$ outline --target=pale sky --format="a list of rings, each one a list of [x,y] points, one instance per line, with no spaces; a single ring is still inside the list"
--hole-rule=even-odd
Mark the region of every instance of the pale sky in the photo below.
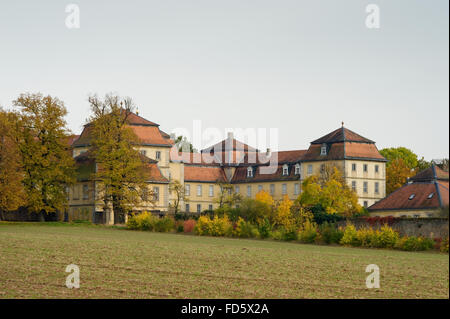
[[[449,157],[449,4],[448,0],[372,0],[306,0],[213,0],[105,1],[91,0],[67,1],[30,1],[15,0],[0,2],[0,105],[8,108],[21,92],[39,92],[56,96],[64,101],[69,112],[67,120],[70,129],[78,135],[89,114],[88,94],[113,92],[131,97],[139,107],[140,115],[159,124],[166,133],[177,127],[192,128],[193,120],[202,120],[202,127],[231,128],[279,128],[279,150],[306,149],[311,141],[339,127],[342,120],[348,128],[377,142],[378,148],[403,146],[428,159]],[[65,24],[66,17],[65,6],[72,2],[80,7],[80,29],[68,29]],[[364,9],[372,2],[380,7],[380,29],[368,29],[365,24],[367,14]]]

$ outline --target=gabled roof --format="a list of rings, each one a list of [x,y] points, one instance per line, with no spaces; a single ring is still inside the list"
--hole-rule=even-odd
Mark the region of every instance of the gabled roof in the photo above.
[[[229,133],[229,135],[227,139],[223,140],[222,141],[200,151],[203,153],[208,153],[212,152],[216,153],[221,152],[235,151],[252,152],[258,152],[260,151],[240,141],[235,139],[231,133]]]
[[[259,182],[282,181],[291,181],[300,180],[300,175],[295,175],[295,167],[291,164],[288,169],[289,175],[282,175],[284,164],[279,163],[276,167],[274,167],[275,172],[263,172],[261,168],[269,169],[269,167],[265,167],[261,165],[257,166],[241,166],[237,167],[231,181],[233,183],[255,183]],[[253,169],[253,177],[247,177],[247,172],[249,168]]]
[[[313,144],[319,144],[328,143],[326,144],[345,142],[352,142],[369,143],[374,144],[375,142],[360,135],[342,126],[334,131],[310,143]]]
[[[408,180],[415,182],[423,181],[442,180],[449,180],[449,173],[441,169],[433,163],[432,166],[424,170],[423,170]]]
[[[128,115],[127,119],[127,123],[131,125],[138,125],[151,126],[155,126],[159,127],[159,125],[144,118],[135,113],[131,112]]]

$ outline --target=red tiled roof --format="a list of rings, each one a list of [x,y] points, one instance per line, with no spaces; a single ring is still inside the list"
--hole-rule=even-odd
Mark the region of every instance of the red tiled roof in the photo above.
[[[258,165],[258,166],[241,166],[237,167],[231,181],[233,183],[248,183],[253,182],[276,181],[286,181],[299,180],[301,175],[295,175],[295,165],[281,164],[277,164],[275,172],[263,173],[262,169],[269,169],[269,166]],[[283,175],[282,173],[284,165],[288,165],[289,175]],[[247,177],[247,171],[249,167],[253,168],[253,177]]]
[[[184,170],[184,178],[185,182],[226,182],[227,179],[223,170],[222,167],[189,165],[185,165]]]
[[[414,183],[407,184],[392,193],[385,198],[377,202],[369,207],[369,211],[384,210],[400,210],[423,209],[431,209],[438,208],[449,205],[448,188],[448,182],[447,185],[440,182],[416,182]],[[430,194],[434,194],[429,198]]]
[[[416,181],[414,182],[421,181],[429,181],[437,179],[438,180],[449,180],[449,173],[441,169],[437,166],[433,164],[432,166],[426,169],[421,171],[417,174],[409,179],[412,181]]]
[[[301,158],[305,161],[337,160],[350,159],[354,158],[357,159],[368,159],[372,160],[387,161],[379,152],[375,145],[371,143],[353,142],[343,142],[337,143],[328,144],[327,155],[321,155],[321,144],[311,144],[308,150]]]
[[[373,141],[366,138],[342,126],[342,127],[310,143],[315,144],[321,144],[325,143],[329,144],[332,143],[347,142],[345,141],[351,142],[374,143]]]
[[[237,140],[234,138],[230,137],[226,139],[209,147],[202,150],[201,152],[204,153],[211,153],[209,152],[219,153],[231,151],[257,152],[258,152],[258,150],[242,142]]]
[[[131,111],[128,115],[127,119],[127,123],[131,125],[138,125],[155,126],[159,126],[159,124],[157,124],[146,119],[132,112]]]

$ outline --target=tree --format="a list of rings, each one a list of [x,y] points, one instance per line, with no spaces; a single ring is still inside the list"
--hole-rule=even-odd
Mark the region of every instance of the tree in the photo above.
[[[197,153],[197,150],[193,147],[192,143],[189,142],[186,137],[182,136],[182,135],[175,137],[175,134],[171,134],[171,137],[174,141],[177,148],[179,152],[193,153]]]
[[[146,160],[135,147],[139,142],[138,138],[127,124],[128,115],[135,109],[131,98],[123,99],[117,96],[108,94],[102,102],[96,95],[88,97],[92,113],[89,124],[92,128],[92,143],[91,148],[92,156],[98,167],[97,171],[94,175],[95,179],[99,181],[100,192],[102,195],[104,212],[109,219],[107,222],[111,223],[111,216],[114,216],[114,223],[124,223],[126,214],[135,206],[141,202],[147,191],[146,175],[148,171],[146,167]]]
[[[393,159],[389,164],[386,169],[386,191],[387,195],[391,193],[397,189],[401,187],[406,183],[408,178],[414,175],[414,171],[409,168],[405,163],[401,157],[397,159]]]
[[[0,212],[5,211],[16,210],[21,206],[25,206],[25,191],[23,185],[24,172],[22,167],[18,144],[16,143],[17,137],[14,132],[18,121],[18,114],[16,113],[4,111],[0,107]]]
[[[356,194],[345,182],[340,171],[335,167],[332,174],[329,176],[328,180],[322,180],[317,176],[314,175],[307,178],[302,185],[303,192],[297,199],[297,206],[312,212],[319,206],[328,214],[334,214],[349,217],[354,215],[360,212],[362,208],[358,203],[358,198]]]
[[[43,95],[39,94],[22,94],[14,101],[14,105],[21,108],[15,131],[19,151],[24,171],[23,182],[27,198],[27,204],[30,209],[37,212],[46,213],[61,211],[67,206],[67,196],[66,187],[74,182],[74,161],[67,149],[67,139],[68,131],[64,117],[67,113],[64,103],[57,98]]]
[[[175,194],[175,198],[171,204],[169,205],[174,209],[174,213],[177,214],[179,210],[179,206],[182,201],[184,202],[188,202],[188,198],[186,195],[186,190],[185,186],[181,184],[179,180],[173,180],[169,185],[169,192]]]
[[[396,159],[402,159],[406,167],[407,167],[412,170],[416,169],[418,166],[418,156],[413,152],[409,149],[405,147],[397,147],[395,148],[385,148],[381,150],[380,149],[380,154],[384,156],[388,161],[387,166],[389,166],[392,161]]]
[[[292,207],[294,203],[289,199],[287,195],[284,195],[282,200],[278,205],[276,210],[275,219],[275,225],[282,226],[286,228],[287,230],[291,230],[297,226],[291,208]]]
[[[234,205],[241,200],[241,195],[235,192],[234,189],[233,185],[225,182],[221,182],[219,181],[215,184],[219,186],[219,191],[218,195],[214,198],[214,202],[218,204],[220,209],[226,206],[226,207],[230,208]]]

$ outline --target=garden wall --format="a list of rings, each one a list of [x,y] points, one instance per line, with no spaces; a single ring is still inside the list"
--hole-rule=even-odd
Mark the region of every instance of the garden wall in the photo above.
[[[401,236],[421,236],[431,238],[445,238],[449,237],[449,219],[445,218],[390,218],[388,223],[390,227],[399,232]],[[387,221],[379,221],[369,218],[356,218],[349,221],[358,229],[366,227],[371,227],[378,230]],[[347,220],[337,222],[338,226],[346,226]]]
[[[21,208],[16,211],[10,211],[6,212],[4,211],[0,211],[0,221],[11,221],[28,222],[51,221],[56,221],[60,219],[57,213],[44,214],[40,213],[29,212],[26,208]]]

